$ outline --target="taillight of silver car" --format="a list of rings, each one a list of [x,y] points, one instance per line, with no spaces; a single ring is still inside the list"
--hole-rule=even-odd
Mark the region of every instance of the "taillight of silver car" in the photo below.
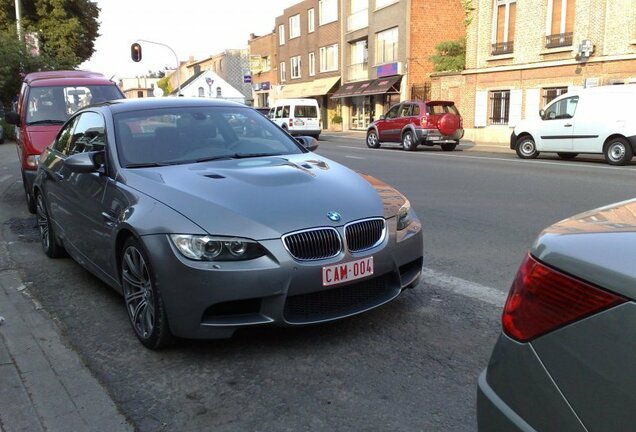
[[[622,297],[560,272],[539,262],[530,255],[527,255],[520,267],[511,288],[504,309],[502,320],[503,331],[510,337],[520,342],[526,342],[576,321],[627,301]]]

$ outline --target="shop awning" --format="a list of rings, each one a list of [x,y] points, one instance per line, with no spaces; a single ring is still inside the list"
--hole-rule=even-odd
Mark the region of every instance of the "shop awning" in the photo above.
[[[350,83],[345,84],[338,89],[330,98],[341,98],[355,96],[372,95],[390,93],[399,93],[400,91],[399,85],[402,75],[397,75],[377,79]]]
[[[298,98],[305,97],[326,95],[336,84],[339,81],[340,77],[329,77],[315,80],[311,82],[292,84],[284,84],[281,89],[273,96],[278,99],[283,98]]]

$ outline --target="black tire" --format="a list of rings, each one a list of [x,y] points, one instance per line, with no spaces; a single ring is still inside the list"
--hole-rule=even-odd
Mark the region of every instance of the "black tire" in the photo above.
[[[559,158],[566,160],[573,159],[577,157],[578,155],[578,153],[568,153],[558,152],[557,154]]]
[[[457,143],[445,143],[440,145],[443,151],[454,151],[457,145]]]
[[[43,250],[46,255],[51,258],[56,258],[65,256],[65,251],[57,237],[54,230],[53,225],[50,219],[46,202],[42,194],[38,193],[35,200],[37,204],[36,206],[37,220],[40,237],[40,242]]]
[[[538,157],[539,153],[536,148],[536,145],[533,139],[529,136],[524,136],[518,140],[516,148],[516,152],[519,158],[526,159],[533,159]]]
[[[366,145],[370,148],[379,148],[381,144],[379,138],[379,137],[375,129],[372,129],[367,132],[366,141]]]
[[[630,143],[625,139],[621,137],[616,137],[607,141],[604,148],[604,154],[606,162],[611,165],[627,165],[633,157],[633,152]]]
[[[173,343],[174,339],[169,327],[167,315],[162,297],[146,251],[138,240],[132,237],[125,242],[121,252],[121,281],[125,305],[130,322],[137,337],[144,346],[153,350],[165,347]]]
[[[407,130],[403,133],[402,138],[402,146],[404,150],[409,151],[414,151],[417,147],[417,143],[414,136],[413,132]]]
[[[25,195],[25,199],[26,201],[28,211],[32,214],[36,214],[36,201],[33,195],[32,191],[28,190],[27,182],[24,173],[22,173],[23,186]]]
[[[315,134],[311,135],[311,136],[317,140],[319,140],[320,134]]]

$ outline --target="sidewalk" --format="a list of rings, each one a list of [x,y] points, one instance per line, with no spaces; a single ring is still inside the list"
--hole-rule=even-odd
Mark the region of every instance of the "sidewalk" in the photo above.
[[[36,300],[30,297],[26,288],[9,257],[6,241],[0,242],[0,316],[4,317],[4,322],[0,323],[0,432],[74,431],[134,431],[132,427],[118,410],[106,391],[94,377],[76,353],[66,345],[58,327],[41,307]]]
[[[515,152],[509,148],[509,143],[496,143],[478,142],[462,139],[457,149],[464,151],[468,151],[500,153],[508,153],[512,154]],[[345,137],[350,137],[360,139],[364,139],[366,135],[366,131],[351,130],[346,131],[323,131],[322,135],[328,136],[331,135]]]

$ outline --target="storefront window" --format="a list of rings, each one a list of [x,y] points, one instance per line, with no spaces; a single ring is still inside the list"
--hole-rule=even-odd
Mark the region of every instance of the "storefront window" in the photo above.
[[[374,119],[375,116],[374,111],[374,96],[359,96],[351,98],[351,110],[350,129],[358,129],[365,130]]]

